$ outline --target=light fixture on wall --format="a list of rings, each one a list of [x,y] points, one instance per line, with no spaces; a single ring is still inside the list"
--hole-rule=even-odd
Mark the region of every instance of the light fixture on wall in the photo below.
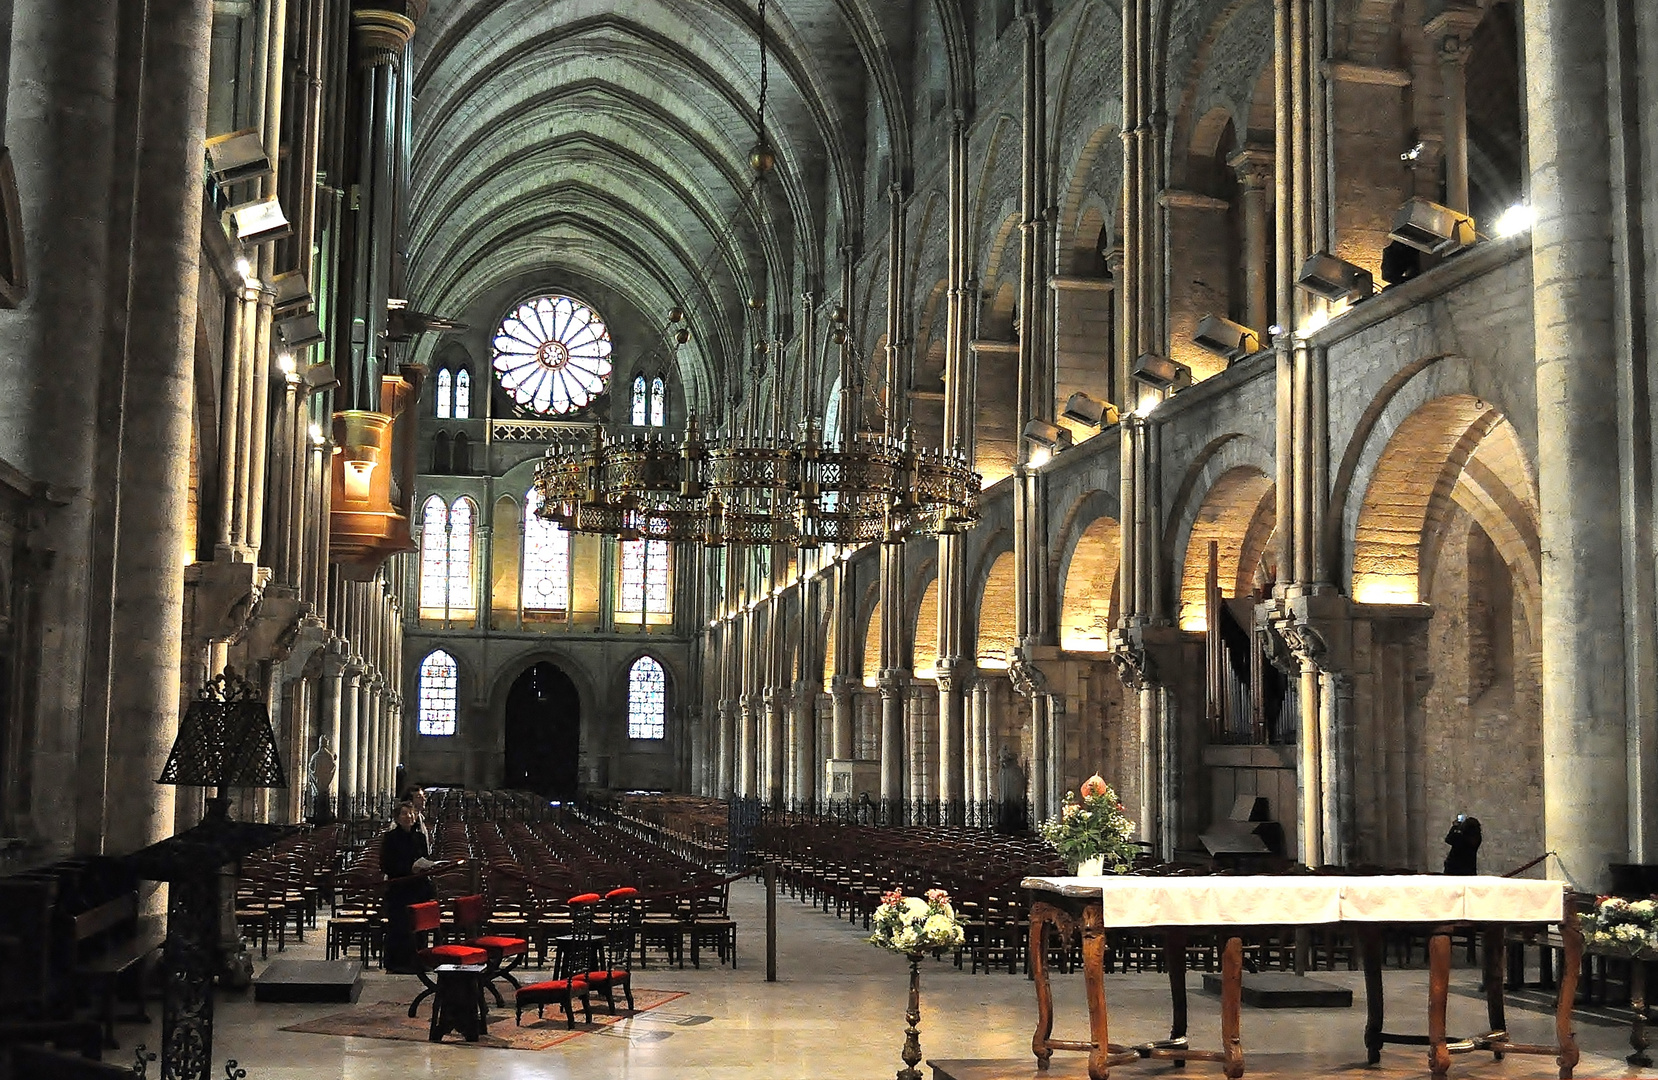
[[[269,283],[274,292],[273,311],[279,316],[310,307],[313,301],[306,276],[298,270],[278,274],[271,278]]]
[[[1099,400],[1084,392],[1070,394],[1062,413],[1063,418],[1092,428],[1101,428],[1119,423],[1120,419],[1119,411],[1114,405]]]
[[[228,229],[242,244],[250,246],[266,243],[290,235],[291,226],[277,197],[273,196],[237,205],[225,211]]]
[[[1448,255],[1472,245],[1476,238],[1474,219],[1469,215],[1417,196],[1401,206],[1391,225],[1389,238],[1429,254]]]
[[[1132,378],[1143,385],[1158,391],[1177,391],[1191,385],[1191,372],[1189,367],[1157,354],[1147,353],[1141,355],[1135,362],[1131,372]]]
[[[208,138],[205,143],[208,172],[216,184],[227,185],[272,175],[274,171],[258,131],[254,129],[245,129]]]
[[[283,345],[291,349],[296,349],[322,342],[324,337],[318,317],[315,312],[300,312],[276,320],[274,325],[279,339]]]
[[[1039,419],[1031,419],[1025,426],[1022,433],[1025,440],[1034,446],[1046,450],[1052,455],[1070,447],[1073,443],[1072,433],[1067,429]]]
[[[1375,290],[1373,276],[1368,270],[1329,254],[1321,252],[1313,255],[1304,263],[1296,279],[1297,286],[1332,303],[1363,301],[1373,295]]]
[[[1210,314],[1203,317],[1191,339],[1193,343],[1207,351],[1233,362],[1254,354],[1261,349],[1261,335],[1252,328],[1217,315]]]

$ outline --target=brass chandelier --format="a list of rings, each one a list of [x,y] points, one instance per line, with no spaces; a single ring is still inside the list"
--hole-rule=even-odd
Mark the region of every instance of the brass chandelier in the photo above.
[[[910,536],[962,532],[977,520],[981,480],[964,452],[917,448],[912,426],[906,425],[901,435],[846,431],[821,433],[811,412],[814,402],[808,383],[798,435],[787,432],[777,409],[781,396],[778,378],[773,416],[768,424],[757,422],[757,405],[726,434],[704,438],[693,413],[680,442],[653,435],[611,436],[596,425],[587,439],[551,446],[536,471],[534,484],[541,501],[536,513],[570,531],[639,539],[700,543],[706,546],[784,546],[810,551],[826,544],[853,548],[878,540],[895,544]],[[751,154],[754,181],[736,215],[741,216],[751,202],[763,221],[765,213],[764,181],[777,160],[766,136],[767,69],[765,0],[759,0],[760,81],[756,116],[757,142]],[[676,344],[689,341],[688,312],[676,306],[668,317]],[[838,326],[832,339],[842,347],[842,387],[849,386],[845,326]],[[757,316],[765,311],[763,292],[757,289],[748,306]],[[754,346],[757,359],[778,352],[764,339]]]

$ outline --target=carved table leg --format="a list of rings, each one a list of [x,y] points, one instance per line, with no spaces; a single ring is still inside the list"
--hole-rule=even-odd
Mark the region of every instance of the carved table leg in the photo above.
[[[1572,1024],[1572,1015],[1583,954],[1584,942],[1576,913],[1568,908],[1560,927],[1564,954],[1559,979],[1556,1015],[1556,1036],[1559,1053],[1557,1059],[1560,1080],[1570,1080],[1580,1055]]]
[[[1186,986],[1187,933],[1181,930],[1171,930],[1165,936],[1165,965],[1169,978],[1171,997],[1171,1019],[1170,1040],[1177,1040],[1185,1036],[1188,1028],[1188,1004]]]
[[[1244,1075],[1244,1061],[1241,1046],[1240,1016],[1241,1006],[1242,946],[1240,937],[1232,936],[1226,940],[1222,957],[1222,980],[1221,1013],[1223,1063],[1224,1075],[1231,1080],[1237,1080]]]
[[[1646,1031],[1646,961],[1639,958],[1631,958],[1630,988],[1633,1017],[1630,1041],[1633,1052],[1625,1058],[1629,1064],[1643,1067],[1652,1065],[1652,1057],[1646,1053],[1649,1043]]]
[[[1384,1020],[1384,1006],[1382,972],[1383,937],[1380,928],[1373,925],[1366,925],[1360,931],[1360,938],[1362,943],[1367,1005],[1367,1018],[1364,1037],[1368,1063],[1372,1065],[1379,1063],[1383,1043],[1381,1038]]]
[[[1487,927],[1483,934],[1483,972],[1491,1039],[1506,1039],[1506,1024],[1504,990],[1505,980],[1504,976],[1505,958],[1503,941],[1505,934],[1503,926]],[[1501,1061],[1504,1056],[1501,1051],[1494,1051],[1495,1060]]]
[[[1430,1074],[1436,1080],[1444,1080],[1449,1071],[1450,1057],[1447,1045],[1446,1013],[1452,944],[1449,927],[1438,927],[1431,932],[1428,939],[1429,978],[1428,1026]]]
[[[1040,1070],[1047,1070],[1053,1051],[1048,1043],[1053,1029],[1053,1002],[1043,945],[1047,925],[1053,917],[1055,911],[1049,904],[1038,902],[1031,907],[1028,952],[1032,980],[1036,988],[1038,1012],[1037,1024],[1032,1040],[1032,1050]]]
[[[1108,1014],[1104,982],[1104,961],[1106,941],[1102,909],[1098,903],[1084,907],[1082,936],[1083,968],[1092,1046],[1090,1050],[1088,1072],[1091,1080],[1105,1080],[1109,1075],[1109,1058],[1110,1052]]]

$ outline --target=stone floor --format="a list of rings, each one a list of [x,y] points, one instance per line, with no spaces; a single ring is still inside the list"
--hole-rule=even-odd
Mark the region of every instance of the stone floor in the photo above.
[[[688,994],[657,1011],[538,1052],[283,1032],[281,1027],[342,1010],[340,1005],[255,1004],[250,995],[226,994],[218,1000],[213,1077],[227,1058],[237,1059],[251,1080],[460,1078],[672,1080],[749,1080],[756,1075],[867,1080],[893,1075],[900,1062],[907,979],[905,961],[867,945],[859,928],[782,896],[778,904],[778,982],[765,983],[764,893],[758,883],[740,882],[732,890],[732,911],[740,926],[740,967],[734,971],[705,956],[701,970],[652,967],[634,972],[635,985]],[[1020,975],[969,973],[945,961],[923,965],[922,1048],[928,1059],[1008,1059],[1027,1062],[1036,1009],[1032,984]],[[1425,1051],[1415,1047],[1388,1047],[1381,1069],[1364,1070],[1362,978],[1344,971],[1322,977],[1355,987],[1355,1008],[1291,1012],[1245,1008],[1242,1033],[1245,1055],[1258,1054],[1251,1076],[1322,1076],[1340,1072],[1379,1077],[1426,1075]],[[1167,992],[1161,975],[1114,975],[1108,981],[1113,1041],[1138,1042],[1166,1036]],[[1577,1078],[1643,1075],[1623,1062],[1629,1029],[1583,1018],[1577,1027],[1584,1054]],[[1425,1030],[1425,972],[1390,970],[1386,977],[1392,1030]],[[1451,1076],[1519,1080],[1555,1076],[1552,1058],[1516,1057],[1494,1064],[1486,1054],[1456,1059]],[[1055,977],[1059,1037],[1085,1038],[1080,975]],[[1194,1047],[1218,1047],[1218,1000],[1200,993],[1201,975],[1191,975]],[[1450,1030],[1472,1034],[1484,1023],[1483,1001],[1454,992],[1450,1002]],[[1510,1026],[1518,1041],[1545,1042],[1552,1037],[1552,1019],[1540,1013],[1510,1009]],[[372,972],[361,1001],[409,1000],[416,981]],[[127,1063],[137,1042],[159,1045],[159,1029],[127,1024],[117,1030],[123,1046],[107,1059]],[[1181,1073],[1166,1065],[1120,1067],[1113,1075],[1221,1076],[1219,1065],[1192,1063]],[[320,930],[282,955],[320,959]],[[1081,1054],[1056,1055],[1053,1080],[1080,1070]],[[1453,989],[1473,987],[1478,973],[1464,969],[1453,973]],[[492,1010],[493,1024],[513,1024],[510,1010]]]

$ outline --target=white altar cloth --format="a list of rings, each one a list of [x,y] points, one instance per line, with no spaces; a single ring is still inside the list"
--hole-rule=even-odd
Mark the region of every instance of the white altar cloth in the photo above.
[[[1564,916],[1564,882],[1479,876],[1410,875],[1302,877],[1244,876],[1147,877],[1108,875],[1100,877],[1027,877],[1022,887],[1077,898],[1101,897],[1103,925],[1116,928],[1175,926],[1197,927],[1307,925],[1353,922],[1443,923],[1455,922],[1558,923]]]

